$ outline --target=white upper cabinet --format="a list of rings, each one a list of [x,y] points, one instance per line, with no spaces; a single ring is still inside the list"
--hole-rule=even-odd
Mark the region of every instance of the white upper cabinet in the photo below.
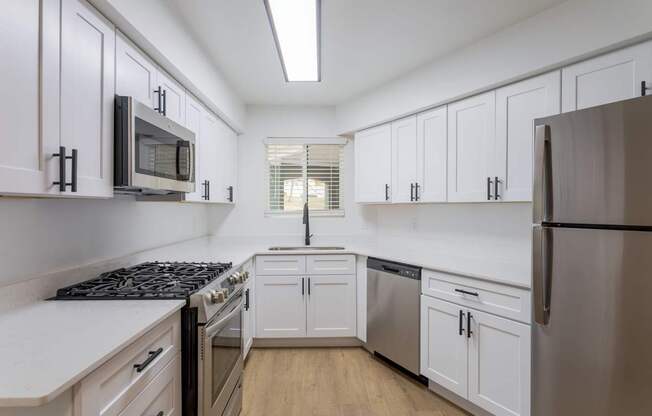
[[[561,97],[560,84],[560,71],[555,71],[550,73],[507,86],[497,90],[496,95],[496,135],[495,162],[492,173],[494,199],[499,199],[505,201],[532,201],[532,179],[534,128],[534,119],[559,114]],[[495,194],[496,187],[495,180],[498,179],[498,195]]]
[[[416,169],[417,173],[415,195],[417,202],[443,202],[447,200],[447,110],[445,106],[417,115],[417,152]]]
[[[184,88],[172,78],[163,72],[159,70],[157,77],[159,85],[161,89],[161,98],[164,115],[170,119],[181,125],[185,125],[185,107],[186,93]],[[155,94],[154,101],[158,101],[157,93]]]
[[[398,203],[411,202],[415,201],[415,189],[417,181],[417,116],[413,116],[391,123],[392,161],[392,203]]]
[[[421,373],[434,382],[463,397],[467,397],[468,379],[468,351],[467,336],[465,330],[466,316],[462,307],[426,296],[421,296],[421,340],[420,353],[421,363],[420,367]]]
[[[642,95],[642,82],[646,82],[647,86],[652,87],[652,42],[646,42],[584,61],[562,69],[562,111],[566,112],[636,97]]]
[[[219,168],[218,163],[220,151],[220,144],[218,127],[219,119],[211,113],[204,110],[202,115],[201,130],[201,141],[200,145],[196,150],[199,167],[198,171],[200,176],[196,176],[196,189],[199,189],[203,196],[205,201],[212,202],[219,202],[219,191],[218,187],[219,179]]]
[[[237,160],[238,156],[237,147],[237,134],[225,123],[221,119],[217,119],[218,141],[220,150],[218,156],[212,163],[217,164],[218,170],[218,180],[216,181],[215,196],[217,202],[230,203],[235,202],[236,185],[237,177]]]
[[[186,119],[185,127],[195,133],[195,192],[185,194],[185,199],[188,201],[201,202],[206,200],[206,193],[205,174],[203,170],[205,168],[202,164],[202,120],[204,116],[204,109],[194,98],[188,95],[185,102],[186,108],[185,121]]]
[[[472,402],[497,416],[530,416],[530,327],[526,325],[512,321],[479,311],[469,310],[472,334],[469,340],[469,386],[468,399]]]
[[[448,106],[448,201],[453,202],[477,202],[493,200],[493,189],[492,166],[494,159],[495,137],[495,91],[472,97],[452,104]]]
[[[130,43],[122,33],[118,32],[116,36],[116,94],[123,96],[131,96],[142,103],[154,109],[155,101],[155,91],[158,86],[158,70],[153,62]]]
[[[52,11],[56,12],[58,8],[47,4],[42,6],[40,0],[4,1],[0,20],[0,61],[0,88],[5,98],[0,101],[0,192],[6,194],[43,194],[52,189],[49,182],[53,180],[48,173],[47,168],[49,164],[56,164],[56,160],[52,161],[51,154],[57,153],[59,144],[58,137],[44,136],[47,141],[41,141],[41,120],[39,83],[41,78],[40,64],[41,18],[43,12]],[[52,41],[56,47],[54,55],[58,55],[57,39],[58,27],[48,34],[54,34],[55,39],[44,38],[44,41]]]
[[[115,31],[113,25],[84,1],[76,0],[63,0],[61,11],[61,52],[60,109],[61,143],[71,155],[74,148],[78,153],[77,160],[68,165],[68,178],[77,177],[77,196],[109,197],[113,195],[113,124],[115,85]]]
[[[355,284],[356,280],[354,275],[320,275],[308,277],[307,288],[307,337],[353,337],[356,333],[356,297]]]
[[[392,131],[390,123],[356,133],[354,141],[355,158],[356,202],[371,203],[390,202],[392,194],[391,184],[392,180],[391,166],[392,162]]]

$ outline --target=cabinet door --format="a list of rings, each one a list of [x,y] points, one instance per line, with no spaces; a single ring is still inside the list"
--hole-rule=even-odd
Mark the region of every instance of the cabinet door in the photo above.
[[[185,127],[195,133],[195,192],[186,194],[185,197],[187,201],[201,202],[205,201],[204,197],[206,189],[205,184],[206,176],[203,171],[202,158],[202,132],[201,128],[204,111],[201,105],[196,100],[187,95],[185,106],[186,104]]]
[[[163,91],[165,91],[165,116],[181,125],[185,125],[185,107],[186,93],[184,88],[172,78],[160,70],[158,73],[158,83]]]
[[[431,380],[464,398],[467,398],[468,376],[468,350],[467,337],[465,332],[460,333],[460,328],[465,329],[466,321],[465,316],[459,317],[463,312],[463,308],[453,304],[426,296],[421,296],[421,317],[420,321],[421,329],[421,373]]]
[[[225,123],[219,119],[217,120],[218,136],[218,142],[219,150],[218,159],[214,160],[218,167],[218,174],[217,185],[215,190],[215,194],[217,202],[230,203],[235,201],[237,158],[237,134]]]
[[[392,178],[391,171],[391,124],[381,126],[356,133],[354,142],[355,160],[356,202],[370,203],[379,202],[387,202],[391,200],[391,191],[390,187]]]
[[[392,143],[392,203],[398,203],[413,202],[415,199],[415,188],[417,180],[417,123],[416,116],[413,116],[391,123]]]
[[[243,357],[245,359],[253,343],[253,316],[252,304],[253,294],[251,280],[244,286],[244,292],[245,304],[243,309],[242,326],[243,350]]]
[[[417,180],[418,188],[415,193],[419,202],[445,202],[447,198],[447,107],[440,108],[419,114],[417,118]]]
[[[493,91],[448,105],[448,201],[453,202],[480,202],[489,200],[493,200],[493,192],[488,186],[494,156],[495,138],[495,92]]]
[[[50,156],[58,151],[58,136],[45,131],[41,137],[41,100],[39,88],[41,77],[40,57],[41,37],[43,35],[43,57],[53,56],[58,59],[58,29],[59,23],[58,6],[51,2],[43,4],[37,0],[3,2],[3,9],[0,15],[0,74],[0,89],[4,98],[0,102],[0,194],[33,194],[58,193],[58,188],[51,186],[51,182],[58,180],[57,159]],[[43,62],[43,76],[58,74],[58,62],[48,61]],[[58,131],[58,112],[52,110],[50,119],[54,124],[46,125],[54,131]],[[53,96],[55,105],[58,101],[58,88],[55,87]],[[47,114],[43,113],[43,120],[47,120]],[[46,94],[43,105],[48,103]],[[43,17],[43,27],[40,22]]]
[[[646,81],[648,86],[652,86],[652,42],[646,42],[578,63],[562,69],[562,111],[566,112],[636,97],[641,95],[641,82]]]
[[[219,121],[216,116],[204,109],[203,113],[201,127],[201,144],[197,152],[197,158],[199,166],[199,177],[202,179],[197,183],[197,187],[202,193],[206,191],[209,202],[219,202],[219,196],[220,192],[219,187],[219,145],[219,134],[218,125]],[[205,190],[203,182],[208,181],[208,190]]]
[[[530,412],[530,327],[526,325],[485,313],[473,310],[468,310],[471,315],[471,325],[473,333],[469,341],[469,400],[479,406],[498,416],[528,416]]]
[[[307,287],[307,337],[353,337],[356,333],[356,306],[355,275],[321,275],[323,276],[308,276]]]
[[[115,80],[115,31],[113,26],[84,0],[63,0],[61,11],[61,97],[60,103],[61,125],[61,145],[66,147],[69,156],[73,149],[78,149],[77,173],[78,177],[78,192],[72,196],[112,197],[113,193],[113,128]],[[69,162],[67,179],[71,178],[72,164]]]
[[[306,282],[304,277],[292,276],[256,276],[255,308],[256,314],[256,336],[260,338],[283,338],[306,337]]]
[[[158,98],[154,92],[158,88],[157,77],[157,69],[153,62],[135,47],[131,43],[121,32],[116,33],[116,94],[123,96],[131,96],[140,102],[152,108],[159,104],[154,101]]]
[[[556,71],[498,89],[496,93],[496,140],[494,176],[499,178],[499,199],[506,201],[532,201],[532,195],[534,124],[534,119],[559,114],[561,97],[560,86],[560,71]]]

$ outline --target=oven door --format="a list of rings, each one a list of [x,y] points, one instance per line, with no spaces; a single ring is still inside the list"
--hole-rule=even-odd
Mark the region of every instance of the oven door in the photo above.
[[[203,361],[200,365],[201,369],[199,373],[202,397],[200,403],[203,408],[203,416],[221,416],[229,403],[229,399],[237,387],[241,376],[243,367],[242,350],[242,292],[240,291],[231,298],[225,309],[206,324],[203,331],[203,339],[200,345],[202,352],[201,356]]]
[[[133,110],[130,165],[132,181],[131,186],[155,190],[183,192],[193,192],[195,188],[195,140],[194,133],[182,126],[160,115],[150,108],[136,101],[132,100]]]

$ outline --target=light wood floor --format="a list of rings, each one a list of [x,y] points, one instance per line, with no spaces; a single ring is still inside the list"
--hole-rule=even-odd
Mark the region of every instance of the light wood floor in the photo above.
[[[422,386],[385,365],[361,348],[295,348],[289,349],[254,349],[249,353],[244,374],[244,405],[242,416],[462,416],[467,414]]]

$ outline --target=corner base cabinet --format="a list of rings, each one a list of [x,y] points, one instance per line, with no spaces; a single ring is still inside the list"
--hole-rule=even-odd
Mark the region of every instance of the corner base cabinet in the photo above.
[[[297,256],[272,255],[256,257],[255,304],[256,338],[301,338],[305,337],[318,338],[351,337],[356,336],[356,290],[355,255],[319,255]]]
[[[531,355],[530,326],[485,312],[428,296],[421,295],[421,373],[434,382],[464,399],[497,416],[530,416],[530,367]]]

